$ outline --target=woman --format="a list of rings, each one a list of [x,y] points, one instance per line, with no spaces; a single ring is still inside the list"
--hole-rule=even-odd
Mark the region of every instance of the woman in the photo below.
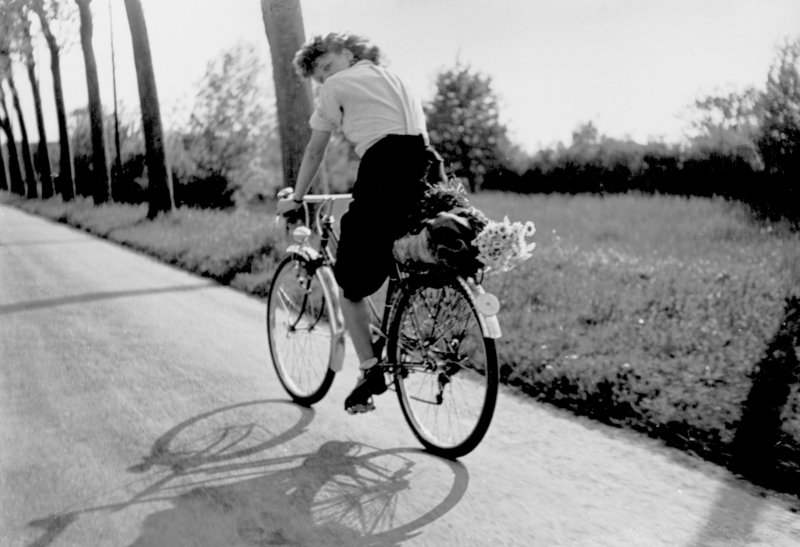
[[[429,165],[427,128],[421,103],[405,82],[380,64],[381,55],[379,49],[360,36],[336,33],[311,38],[295,55],[294,64],[302,78],[312,78],[320,84],[315,109],[310,120],[311,136],[303,157],[293,195],[278,203],[278,213],[284,214],[298,208],[318,170],[333,131],[340,130],[353,145],[361,160],[349,210],[343,217],[335,273],[341,292],[342,308],[346,326],[354,345],[362,373],[354,389],[345,401],[345,408],[350,414],[374,410],[372,396],[386,391],[384,375],[372,348],[369,326],[371,315],[365,298],[378,290],[386,279],[393,265],[392,248],[394,241],[408,231],[408,218],[425,191],[424,179]]]

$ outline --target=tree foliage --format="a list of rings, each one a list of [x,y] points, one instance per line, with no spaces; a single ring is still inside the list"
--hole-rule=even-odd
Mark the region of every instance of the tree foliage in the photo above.
[[[11,108],[7,106],[4,84],[5,80],[12,75],[12,52],[16,30],[15,19],[11,11],[11,6],[9,0],[0,0],[0,125],[6,137],[6,146],[8,155],[9,181],[9,189],[14,193],[24,195],[25,191],[25,183],[20,165],[17,147],[12,125],[12,113]]]
[[[76,191],[73,170],[72,153],[68,136],[67,115],[63,90],[60,62],[60,56],[62,48],[71,42],[71,38],[76,11],[73,5],[65,0],[18,0],[24,3],[38,18],[41,32],[49,49],[59,137],[59,172],[55,182],[55,188],[64,200],[71,200]]]
[[[756,131],[759,125],[761,105],[761,92],[754,87],[750,86],[741,91],[729,91],[725,93],[711,95],[695,100],[693,105],[694,117],[691,124],[698,133],[712,133],[716,131],[730,131],[741,132],[751,135]]]
[[[0,85],[3,78],[10,92],[10,96],[17,119],[17,126],[21,135],[20,150],[24,172],[24,178],[25,192],[28,197],[37,197],[37,181],[29,139],[27,126],[18,89],[15,82],[13,66],[14,61],[32,59],[32,55],[25,54],[31,51],[30,42],[29,24],[25,8],[25,3],[21,0],[0,0],[0,75]]]
[[[146,194],[147,182],[145,164],[144,144],[140,122],[135,114],[122,111],[120,125],[120,151],[122,170],[115,182],[114,195],[115,201],[127,203],[144,203],[148,200]],[[87,180],[91,178],[94,168],[91,118],[87,106],[70,112],[68,122],[74,158],[74,167],[76,179]],[[103,117],[104,133],[109,134],[113,131],[114,119],[113,114],[105,113]]]
[[[74,0],[15,0],[25,4],[36,15],[42,27],[42,34],[49,33],[60,51],[67,50],[76,42],[78,18],[78,12]],[[45,35],[46,40],[50,39]]]
[[[258,193],[267,193],[266,182],[270,178],[267,172],[280,167],[279,145],[275,130],[274,95],[268,82],[265,64],[253,44],[239,43],[208,63],[206,72],[200,83],[186,131],[170,139],[170,149],[175,177],[176,200],[179,204],[202,207],[229,207],[239,200],[248,200]]]
[[[241,43],[222,53],[219,58],[209,63],[205,75],[200,83],[189,123],[193,154],[200,169],[227,176],[239,168],[240,164],[256,149],[258,141],[267,137],[274,120],[274,111],[270,106],[270,93],[264,80],[266,68],[252,44]]]
[[[777,60],[770,69],[766,84],[766,88],[761,99],[762,116],[760,137],[758,143],[767,172],[772,175],[780,177],[796,185],[800,174],[800,37],[792,42],[785,43],[780,49]]]
[[[504,167],[501,146],[508,144],[507,131],[499,118],[498,101],[493,89],[491,78],[474,71],[468,66],[458,64],[453,68],[444,70],[437,75],[435,97],[424,106],[431,143],[443,157],[450,172],[456,176],[466,178],[472,191],[480,189],[489,173],[496,172]]]

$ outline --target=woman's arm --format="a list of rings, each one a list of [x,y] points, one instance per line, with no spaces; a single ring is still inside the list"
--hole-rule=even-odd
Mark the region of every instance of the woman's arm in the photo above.
[[[325,153],[326,148],[331,136],[331,131],[312,130],[310,139],[305,149],[304,154],[295,184],[293,195],[278,202],[278,213],[282,214],[297,208],[302,200],[318,171]]]
[[[312,130],[310,139],[306,147],[298,175],[294,190],[294,195],[295,199],[301,199],[307,191],[317,173],[325,153],[326,148],[331,136],[331,131]]]

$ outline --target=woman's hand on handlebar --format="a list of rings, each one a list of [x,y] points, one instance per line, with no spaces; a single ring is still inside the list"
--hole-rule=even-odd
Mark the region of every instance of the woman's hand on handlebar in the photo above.
[[[302,202],[295,201],[293,195],[289,195],[291,196],[287,198],[280,199],[277,204],[277,214],[285,216],[295,212],[302,207]]]
[[[277,214],[284,216],[290,215],[297,212],[302,205],[302,200],[298,201],[294,198],[293,188],[284,188],[278,192],[277,196],[279,200],[277,204]]]

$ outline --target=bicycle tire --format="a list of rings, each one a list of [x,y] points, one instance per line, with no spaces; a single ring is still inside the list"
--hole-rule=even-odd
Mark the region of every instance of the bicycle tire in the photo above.
[[[291,255],[280,263],[274,274],[267,301],[267,335],[271,359],[281,384],[293,400],[300,405],[309,406],[321,400],[330,388],[336,372],[332,369],[334,329],[327,315],[326,299],[330,298],[309,261],[301,255]]]
[[[394,367],[394,384],[405,419],[418,440],[431,453],[453,459],[463,456],[475,449],[487,432],[496,406],[499,378],[495,341],[486,337],[470,290],[461,278],[452,278],[433,282],[420,282],[402,291],[390,324],[388,355]]]

